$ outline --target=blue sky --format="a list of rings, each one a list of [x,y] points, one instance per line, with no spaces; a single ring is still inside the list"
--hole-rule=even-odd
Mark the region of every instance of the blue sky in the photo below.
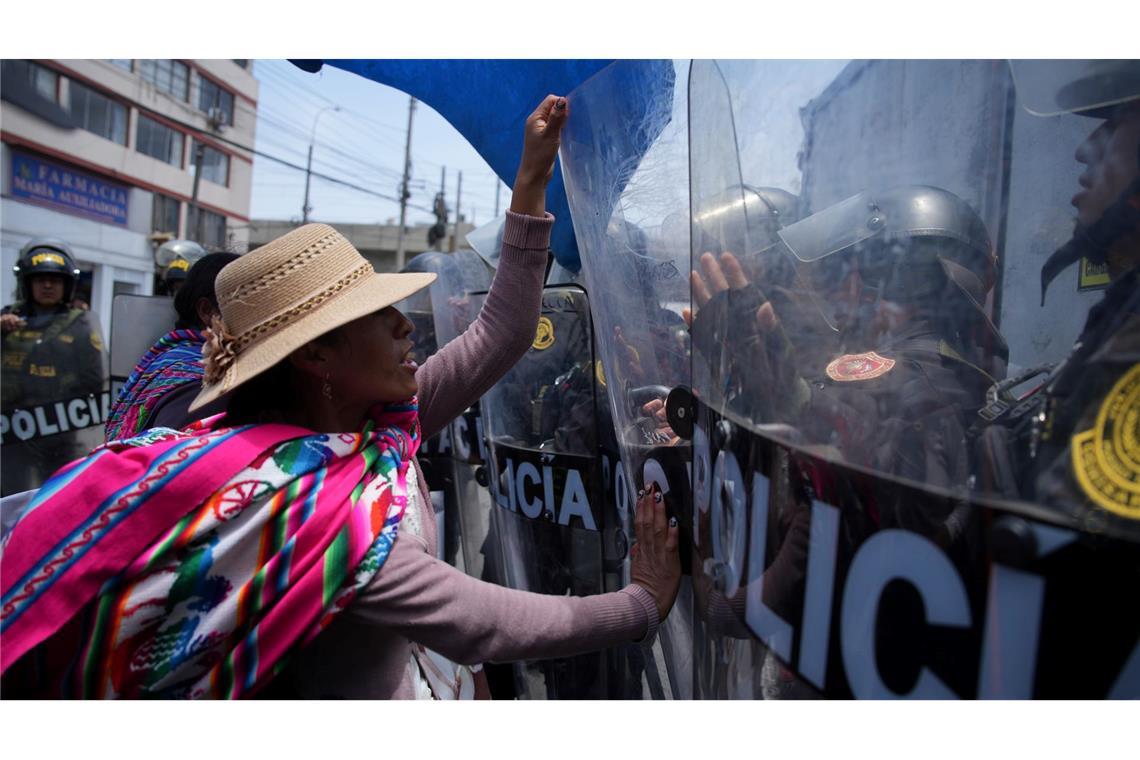
[[[313,177],[310,189],[311,220],[333,223],[380,223],[399,218],[397,191],[402,172],[409,100],[405,93],[327,65],[317,74],[306,73],[283,59],[257,59],[253,71],[260,84],[256,149],[304,167],[315,117],[324,107],[339,106],[341,111],[329,110],[320,116],[315,134],[312,171],[344,180],[388,199]],[[485,223],[494,216],[496,176],[467,141],[428,105],[417,102],[412,131],[412,177],[408,216],[410,223],[435,220],[429,210],[440,185],[442,167],[446,167],[446,198],[454,220],[458,172],[463,170],[461,212],[469,222]],[[300,219],[304,195],[305,173],[258,156],[254,162],[251,216],[255,219]],[[510,188],[501,185],[500,211],[509,206]]]

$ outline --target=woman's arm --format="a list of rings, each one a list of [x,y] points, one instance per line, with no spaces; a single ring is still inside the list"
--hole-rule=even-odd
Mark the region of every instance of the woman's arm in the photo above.
[[[587,597],[554,596],[514,590],[477,580],[431,556],[421,538],[402,534],[382,568],[344,614],[368,623],[393,630],[461,664],[568,656],[642,639],[656,632],[659,616],[651,593],[634,584],[621,591]]]
[[[526,352],[533,342],[538,320],[542,284],[553,217],[537,218],[508,211],[499,266],[484,304],[476,320],[464,333],[431,356],[417,372],[416,377],[419,386],[420,418],[423,440],[428,439],[490,389]]]

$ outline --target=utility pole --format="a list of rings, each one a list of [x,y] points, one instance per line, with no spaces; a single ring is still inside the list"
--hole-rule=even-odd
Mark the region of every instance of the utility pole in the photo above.
[[[312,158],[316,131],[320,116],[329,110],[336,111],[340,110],[340,106],[327,106],[318,111],[314,119],[308,150],[308,158],[306,170],[305,193],[303,207],[302,224],[307,224],[309,220],[309,213],[311,209],[309,202],[309,198]]]
[[[198,204],[198,199],[205,145],[199,140],[195,140],[195,171],[192,192],[192,197],[189,209],[190,215],[187,226],[187,235],[193,229],[193,239],[201,245],[203,235],[202,216]]]
[[[411,145],[413,117],[417,100],[412,96],[409,101],[408,124],[407,129],[404,168],[403,177],[400,188],[400,212],[396,256],[396,271],[401,271],[405,264],[405,231],[407,202],[411,196],[408,187],[411,169],[411,155],[410,151]]]
[[[455,212],[456,215],[454,233],[451,238],[449,244],[449,252],[455,252],[457,246],[457,242],[460,232],[460,209],[462,182],[462,173],[461,169],[458,173],[457,196]]]
[[[493,218],[497,218],[499,214],[500,204],[500,194],[502,183],[496,175],[496,185],[495,208],[494,214]]]

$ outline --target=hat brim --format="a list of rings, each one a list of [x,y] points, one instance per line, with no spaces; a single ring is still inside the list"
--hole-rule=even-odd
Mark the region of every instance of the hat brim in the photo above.
[[[303,317],[243,349],[220,381],[210,384],[205,383],[188,410],[193,412],[219,399],[274,366],[299,347],[338,327],[399,302],[431,284],[438,276],[434,273],[374,273],[349,290],[322,305]]]

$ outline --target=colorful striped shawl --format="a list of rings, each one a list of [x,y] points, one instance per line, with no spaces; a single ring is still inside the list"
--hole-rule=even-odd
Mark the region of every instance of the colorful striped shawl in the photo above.
[[[57,472],[43,487],[9,536],[0,563],[0,656],[6,693],[81,698],[236,698],[250,695],[282,670],[290,653],[315,637],[374,575],[388,556],[407,503],[406,470],[420,443],[416,400],[376,410],[360,433],[320,435],[283,424],[214,429],[222,415],[204,420],[181,432],[158,427],[137,438],[111,443]]]
[[[132,437],[148,427],[148,421],[158,403],[170,392],[188,383],[200,383],[204,372],[201,362],[201,348],[206,340],[198,330],[187,329],[171,331],[158,340],[139,361],[117,396],[105,426],[105,441]]]

